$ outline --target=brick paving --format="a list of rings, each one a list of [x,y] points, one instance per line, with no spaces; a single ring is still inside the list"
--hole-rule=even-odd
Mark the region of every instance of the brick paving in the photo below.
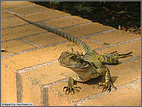
[[[67,13],[60,11],[47,8],[42,6],[36,5],[33,3],[25,1],[16,1],[10,2],[2,2],[2,14],[1,47],[3,48],[8,47],[5,49],[9,52],[1,52],[1,88],[2,86],[1,95],[2,93],[1,102],[4,103],[32,103],[36,106],[42,106],[46,105],[51,106],[81,106],[79,105],[86,106],[141,106],[141,42],[141,37],[138,35],[115,29],[111,27],[100,24],[77,16],[73,16]],[[72,35],[79,38],[93,48],[100,54],[108,53],[116,50],[121,53],[124,53],[132,51],[133,52],[133,56],[121,60],[122,63],[114,66],[110,65],[108,66],[111,72],[112,78],[114,85],[118,88],[115,92],[113,89],[110,93],[104,92],[97,88],[97,84],[99,80],[99,78],[94,79],[86,83],[78,83],[78,87],[79,86],[83,88],[79,92],[72,95],[65,95],[63,91],[62,92],[63,87],[67,85],[68,76],[74,73],[72,71],[59,65],[57,60],[63,51],[68,50],[72,47],[79,52],[80,50],[78,47],[72,43],[62,38],[55,34],[51,33],[39,28],[29,24],[18,18],[10,14],[10,12],[15,12],[20,15],[29,20],[36,22],[40,21],[49,24],[54,27]]]

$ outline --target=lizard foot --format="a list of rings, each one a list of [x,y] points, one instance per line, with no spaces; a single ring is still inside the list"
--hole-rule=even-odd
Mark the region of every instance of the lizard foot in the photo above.
[[[73,94],[75,93],[75,89],[78,92],[80,91],[77,88],[81,89],[81,87],[78,87],[79,86],[73,85],[73,86],[68,86],[63,88],[63,91],[65,90],[65,94],[69,94],[69,93],[72,93]],[[66,90],[65,89],[66,89]]]
[[[109,82],[104,83],[100,82],[99,85],[98,89],[100,86],[103,86],[102,92],[103,90],[103,92],[106,91],[110,92],[111,91],[111,87],[112,87],[116,90],[117,89],[113,84],[113,83],[109,81]]]

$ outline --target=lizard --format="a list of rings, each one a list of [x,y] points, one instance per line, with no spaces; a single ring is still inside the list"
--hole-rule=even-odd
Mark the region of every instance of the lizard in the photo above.
[[[123,58],[128,56],[132,56],[131,53],[133,52],[131,52],[124,54],[120,54],[116,51],[102,55],[99,54],[95,51],[89,46],[81,40],[69,34],[52,27],[48,25],[44,25],[34,22],[28,20],[15,13],[11,13],[14,15],[27,22],[29,22],[28,23],[43,29],[49,32],[51,32],[60,36],[74,43],[78,46],[79,46],[82,52],[81,55],[79,52],[75,52],[72,48],[72,52],[65,51],[61,53],[61,55],[58,60],[61,66],[67,67],[75,72],[75,75],[71,75],[69,78],[68,82],[68,86],[65,86],[63,89],[64,92],[64,89],[66,94],[72,93],[73,94],[76,92],[74,91],[79,91],[78,88],[82,89],[76,85],[76,82],[85,82],[93,78],[96,78],[100,76],[104,76],[105,80],[105,82],[99,82],[98,85],[103,87],[102,91],[106,91],[110,92],[112,87],[116,89],[117,89],[113,84],[112,80],[111,79],[111,75],[109,70],[106,64],[116,64],[120,63],[119,60],[119,58]]]

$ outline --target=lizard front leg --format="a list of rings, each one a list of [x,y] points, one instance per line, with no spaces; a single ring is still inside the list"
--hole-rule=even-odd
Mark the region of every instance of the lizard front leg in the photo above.
[[[75,90],[79,92],[80,91],[76,88],[80,88],[80,89],[82,88],[75,85],[75,80],[71,77],[69,77],[68,86],[64,87],[63,90],[63,92],[65,88],[66,89],[65,92],[65,94],[69,94],[70,93],[74,94],[75,92]]]
[[[105,82],[104,83],[102,82],[99,83],[99,87],[102,86],[103,86],[102,92],[103,91],[109,91],[110,92],[111,91],[111,87],[116,88],[114,89],[118,89],[113,85],[111,78],[111,75],[109,70],[106,66],[106,68],[101,69],[105,71],[104,72]]]
[[[76,53],[72,47],[71,48],[72,53],[74,53],[76,55],[83,56],[83,54],[78,52],[77,50]]]

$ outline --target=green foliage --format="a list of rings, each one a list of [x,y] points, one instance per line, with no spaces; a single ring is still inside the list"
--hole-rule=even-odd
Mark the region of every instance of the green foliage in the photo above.
[[[60,4],[60,1],[50,1],[50,4]]]
[[[73,15],[77,15],[91,20],[97,22],[107,25],[112,26],[118,28],[119,25],[126,27],[129,26],[129,27],[133,26],[137,26],[140,27],[140,2],[135,1],[135,2],[100,2],[86,2],[88,1],[82,2],[66,2],[58,1],[54,1],[52,2],[38,2],[38,3],[46,6],[52,8],[58,9],[62,11],[64,11]]]

